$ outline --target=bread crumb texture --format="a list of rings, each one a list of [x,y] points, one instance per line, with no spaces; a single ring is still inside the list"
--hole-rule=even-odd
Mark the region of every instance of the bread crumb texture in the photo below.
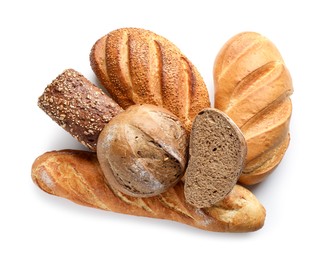
[[[195,120],[190,141],[190,158],[186,174],[185,191],[188,202],[200,208],[210,206],[222,199],[228,194],[236,183],[243,167],[244,154],[246,150],[242,135],[236,127],[230,123],[228,118],[220,112],[208,109],[199,113]]]

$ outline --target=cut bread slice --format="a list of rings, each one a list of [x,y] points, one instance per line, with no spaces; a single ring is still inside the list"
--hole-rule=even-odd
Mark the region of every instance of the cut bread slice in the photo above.
[[[231,119],[225,114],[219,110],[211,108],[207,108],[198,113],[194,121],[190,138],[189,152],[190,157],[185,175],[185,187],[184,191],[187,202],[198,208],[209,207],[223,199],[232,189],[237,182],[242,172],[247,152],[246,142],[241,131]]]

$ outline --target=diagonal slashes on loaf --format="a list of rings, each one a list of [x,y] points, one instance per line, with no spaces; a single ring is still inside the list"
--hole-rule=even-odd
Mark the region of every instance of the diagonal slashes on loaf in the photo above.
[[[148,70],[150,71],[149,76],[149,88],[151,91],[151,96],[154,101],[156,105],[160,105],[163,106],[163,84],[162,65],[163,67],[162,58],[161,47],[158,41],[154,40],[150,40],[152,41],[149,41],[149,61],[150,61]],[[139,103],[137,102],[135,101],[135,103]]]
[[[112,98],[122,107],[126,108],[134,104],[139,104],[146,103],[164,107],[179,117],[185,126],[187,131],[190,131],[192,122],[196,114],[204,108],[210,107],[210,103],[207,89],[201,76],[195,67],[181,52],[175,45],[163,37],[147,30],[135,28],[123,28],[111,32],[97,41],[93,47],[90,54],[91,66],[98,78],[100,82],[107,90]]]
[[[215,91],[218,98],[215,102],[215,106],[221,110],[224,111],[227,105],[235,87],[246,77],[250,74],[266,64],[275,61],[279,61],[283,64],[283,60],[277,48],[266,38],[256,33],[250,32],[245,32],[234,36],[227,42],[224,45],[217,55],[214,66],[214,71]]]
[[[115,191],[108,186],[105,181],[95,153],[82,151],[68,150],[64,150],[45,153],[36,159],[32,167],[32,179],[41,189],[48,193],[61,197],[66,198],[76,203],[87,206],[120,213],[156,218],[172,220],[206,230],[222,232],[242,232],[255,231],[263,226],[265,218],[265,209],[250,191],[238,185],[237,184],[227,197],[222,201],[210,208],[198,209],[190,205],[185,201],[182,182],[160,195],[147,198],[136,198]]]
[[[229,116],[235,118],[237,124],[242,130],[251,121],[255,118],[258,118],[267,113],[277,103],[282,102],[291,94],[292,90],[291,84],[288,84],[290,76],[288,71],[280,61],[275,62],[270,62],[255,70],[249,74],[236,84],[230,96],[229,100],[225,101],[226,106],[225,111]],[[286,82],[286,84],[275,86],[275,81]],[[254,99],[255,104],[248,106]]]
[[[248,148],[248,152],[246,160],[246,166],[239,181],[244,184],[254,184],[263,180],[279,163],[283,157],[287,149],[290,139],[289,130],[292,108],[292,104],[289,98],[293,91],[291,76],[278,50],[271,41],[259,34],[252,32],[246,32],[233,36],[221,49],[216,58],[214,66],[215,107],[226,113],[240,128],[246,140]]]

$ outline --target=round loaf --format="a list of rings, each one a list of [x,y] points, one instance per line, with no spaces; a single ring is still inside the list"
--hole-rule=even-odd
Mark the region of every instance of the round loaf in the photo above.
[[[274,44],[264,36],[254,32],[245,32],[237,35],[230,39],[221,49],[216,58],[214,66],[215,107],[226,113],[240,128],[243,133],[247,143],[248,151],[246,162],[246,166],[240,178],[240,182],[244,184],[254,184],[262,181],[279,163],[283,157],[286,151],[290,140],[289,129],[292,107],[291,101],[289,97],[293,91],[292,82],[291,77],[278,50]]]
[[[100,82],[119,105],[125,109],[131,105],[145,103],[163,107],[175,114],[181,121],[188,132],[190,131],[193,120],[197,113],[204,108],[210,107],[210,103],[207,88],[200,74],[193,64],[182,53],[175,45],[163,37],[147,30],[136,28],[122,28],[111,32],[97,41],[93,47],[90,54],[91,67],[97,76]]]
[[[136,105],[132,106],[112,119],[104,128],[100,134],[97,145],[97,156],[104,174],[110,186],[128,195],[139,197],[149,197],[162,193],[177,183],[183,175],[187,161],[187,152],[188,140],[186,132],[178,118],[165,109],[151,105]]]

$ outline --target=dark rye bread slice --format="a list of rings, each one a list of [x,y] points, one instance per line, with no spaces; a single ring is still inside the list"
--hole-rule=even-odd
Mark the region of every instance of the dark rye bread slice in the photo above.
[[[185,186],[184,191],[187,202],[198,208],[209,207],[221,200],[232,190],[242,172],[247,152],[246,142],[242,133],[233,121],[225,114],[219,110],[211,108],[207,108],[198,113],[193,123],[192,131],[190,137],[190,142],[189,151],[190,157],[185,175]]]

